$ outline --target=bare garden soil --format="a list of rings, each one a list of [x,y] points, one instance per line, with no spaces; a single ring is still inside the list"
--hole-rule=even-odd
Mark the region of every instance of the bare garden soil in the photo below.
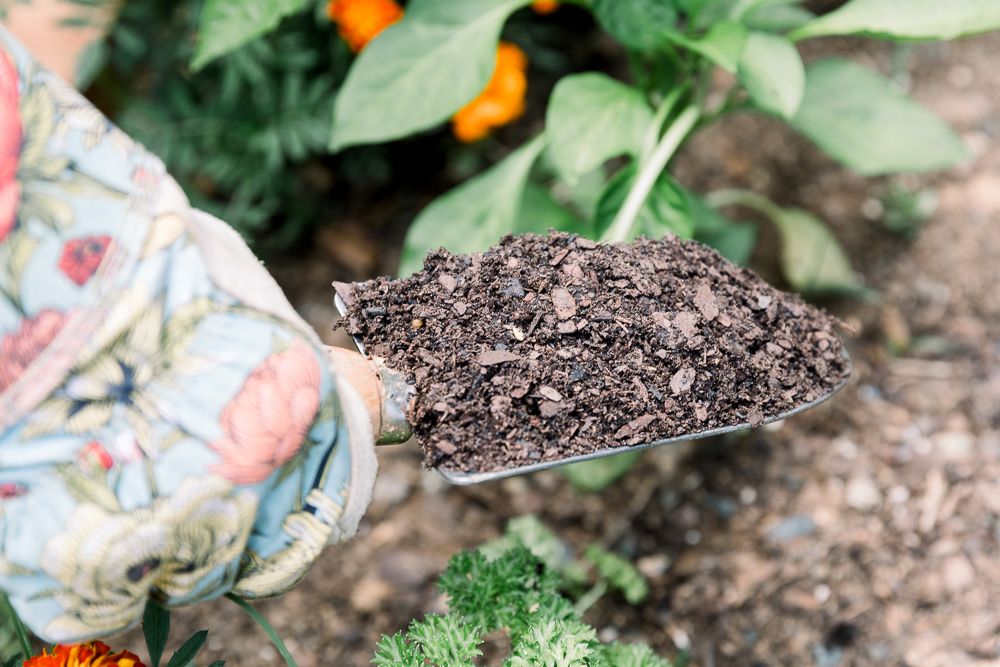
[[[957,126],[976,157],[949,174],[902,179],[904,185],[936,188],[941,205],[913,243],[882,229],[878,196],[888,182],[852,176],[774,120],[749,116],[733,117],[699,135],[675,164],[680,181],[697,191],[743,186],[816,213],[829,223],[879,299],[826,304],[859,332],[848,342],[855,369],[847,389],[815,411],[739,436],[650,451],[623,479],[598,494],[577,494],[557,471],[464,488],[448,487],[435,472],[423,470],[416,445],[379,448],[380,472],[372,505],[353,541],[326,550],[304,581],[286,596],[258,605],[285,638],[302,667],[367,665],[379,633],[399,631],[415,616],[444,608],[433,582],[451,554],[497,536],[510,517],[534,512],[576,550],[596,541],[636,561],[652,584],[649,599],[635,608],[613,596],[587,613],[603,638],[647,641],[666,656],[685,646],[698,667],[817,666],[991,667],[1000,664],[1000,334],[1000,67],[1000,36],[988,35],[948,45],[917,45],[912,50],[912,94]],[[393,271],[399,238],[378,225],[385,220],[408,219],[422,202],[382,200],[317,235],[313,253],[270,263],[299,309],[331,343],[350,344],[331,332],[335,314],[328,285],[335,280],[362,280]],[[179,639],[202,627],[210,630],[204,661],[221,658],[241,667],[279,665],[266,637],[228,601],[220,600],[175,613],[175,633]],[[832,40],[809,46],[807,56],[843,55],[888,73],[892,50],[866,41]],[[753,266],[772,281],[777,246],[768,228]],[[141,635],[134,633],[119,641],[141,648]]]
[[[346,328],[364,342],[367,351],[406,373],[418,390],[408,418],[424,448],[426,465],[471,473],[495,471],[741,424],[759,426],[779,414],[811,402],[832,391],[850,372],[830,317],[796,296],[778,291],[749,271],[731,264],[710,247],[672,237],[657,241],[642,238],[631,244],[601,244],[564,233],[510,236],[486,252],[462,256],[439,250],[427,257],[423,270],[404,280],[382,279],[337,287],[348,306]]]

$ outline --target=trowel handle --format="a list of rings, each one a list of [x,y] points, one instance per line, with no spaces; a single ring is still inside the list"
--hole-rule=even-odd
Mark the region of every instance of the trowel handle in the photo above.
[[[410,438],[412,431],[406,417],[407,408],[415,392],[414,388],[408,384],[402,374],[385,366],[380,360],[372,360],[353,350],[332,347],[328,350],[334,372],[346,379],[359,394],[368,410],[375,436],[375,445],[403,443]]]

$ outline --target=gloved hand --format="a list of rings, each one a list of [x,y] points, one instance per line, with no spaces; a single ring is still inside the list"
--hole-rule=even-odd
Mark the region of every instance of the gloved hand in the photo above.
[[[352,536],[368,503],[376,470],[372,429],[378,429],[380,385],[373,367],[356,355],[338,353],[336,374],[326,350],[235,232],[209,215],[192,209],[159,160],[131,141],[62,81],[40,66],[0,27],[0,586],[28,626],[47,641],[70,642],[112,634],[137,622],[150,595],[165,605],[187,604],[233,591],[247,599],[274,595],[297,583],[324,546]]]

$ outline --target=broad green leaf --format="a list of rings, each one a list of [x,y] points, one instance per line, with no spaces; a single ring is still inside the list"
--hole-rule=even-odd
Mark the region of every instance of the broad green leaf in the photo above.
[[[427,251],[442,246],[453,252],[471,252],[484,250],[499,240],[504,234],[519,231],[545,231],[534,227],[531,220],[518,220],[518,214],[526,182],[532,166],[544,146],[544,135],[540,135],[511,154],[498,164],[439,197],[420,213],[407,232],[399,274],[404,276],[420,269]]]
[[[564,475],[574,488],[581,491],[592,492],[600,491],[627,473],[636,462],[641,455],[642,451],[631,451],[596,459],[567,465],[560,468],[560,472]]]
[[[302,11],[309,4],[307,0],[205,0],[200,13],[196,50],[192,60],[192,68],[198,70],[212,60],[270,32],[287,16]]]
[[[789,122],[832,156],[862,175],[876,175],[897,172],[923,172],[951,167],[968,157],[968,150],[958,135],[939,118],[895,89],[891,82],[866,68],[845,60],[831,59],[812,64],[807,70],[805,95],[798,112]]]
[[[677,14],[670,0],[594,0],[592,10],[599,24],[616,39],[630,48],[642,51],[652,51],[662,46],[664,32],[676,30]]]
[[[762,109],[786,118],[794,116],[802,102],[805,86],[805,69],[796,47],[787,38],[762,32],[749,32],[739,67],[739,77],[757,106]]]
[[[801,27],[815,18],[814,14],[805,8],[792,4],[775,4],[757,7],[746,14],[743,19],[743,23],[752,30],[783,33]]]
[[[705,29],[716,23],[730,18],[734,11],[744,0],[676,0],[675,6],[687,16],[687,22],[689,26],[699,30]]]
[[[727,71],[735,72],[742,56],[747,36],[746,28],[738,22],[726,20],[712,25],[708,32],[703,37],[696,39],[689,38],[677,33],[665,33],[666,37],[678,45],[704,56]]]
[[[585,223],[556,201],[547,189],[533,183],[529,182],[525,186],[517,216],[517,221],[524,221],[534,229],[544,231],[551,229],[576,233],[589,238],[593,237],[593,231],[589,223]],[[518,224],[519,230],[522,224]]]
[[[192,635],[171,657],[166,667],[187,667],[194,663],[194,658],[200,650],[204,643],[208,634],[207,630],[201,630]]]
[[[757,237],[757,227],[751,222],[733,222],[710,206],[699,196],[685,190],[688,210],[694,226],[693,239],[715,248],[725,258],[738,265],[743,266],[747,264],[755,246]]]
[[[809,213],[799,209],[780,209],[775,207],[776,211],[771,217],[780,234],[782,243],[781,262],[784,275],[790,286],[801,293],[816,294],[847,292],[856,292],[862,289],[857,276],[839,243],[824,223]]]
[[[151,667],[159,667],[170,629],[170,612],[152,600],[148,601],[145,607],[142,622],[142,628],[145,641],[150,658]]]
[[[630,239],[640,236],[646,236],[650,238],[660,238],[669,232],[687,240],[694,236],[694,224],[688,210],[686,195],[668,174],[664,173],[654,184],[644,204],[637,217]],[[635,164],[622,168],[608,183],[598,203],[595,213],[595,233],[600,237],[608,228],[624,202],[635,178]]]
[[[996,0],[852,0],[837,10],[818,18],[793,32],[790,37],[795,40],[824,35],[858,34],[902,40],[946,40],[989,31],[1000,28],[1000,3]]]
[[[434,126],[446,120],[481,91],[489,80],[495,67],[498,41],[501,29],[508,16],[530,0],[414,0],[408,4],[405,18],[388,28],[365,48],[354,63],[335,101],[331,149],[338,150],[351,145],[393,140]]]
[[[625,154],[637,156],[641,149],[644,136],[653,120],[653,114],[644,97],[638,90],[600,73],[585,73],[565,77],[556,85],[549,102],[546,118],[546,131],[549,143],[548,154],[561,177],[571,184],[577,183],[580,176],[598,167],[610,158]]]

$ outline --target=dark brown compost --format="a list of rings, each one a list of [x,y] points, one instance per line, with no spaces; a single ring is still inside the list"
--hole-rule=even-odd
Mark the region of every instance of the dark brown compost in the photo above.
[[[850,371],[831,317],[797,297],[774,289],[749,270],[737,267],[703,244],[670,238],[607,246],[558,232],[545,236],[509,236],[483,254],[455,255],[441,249],[428,255],[423,270],[406,279],[382,278],[337,289],[348,304],[345,327],[366,345],[366,351],[406,374],[418,390],[408,416],[429,465],[460,472],[494,471],[744,423],[758,425],[770,417],[812,401],[836,387]]]

